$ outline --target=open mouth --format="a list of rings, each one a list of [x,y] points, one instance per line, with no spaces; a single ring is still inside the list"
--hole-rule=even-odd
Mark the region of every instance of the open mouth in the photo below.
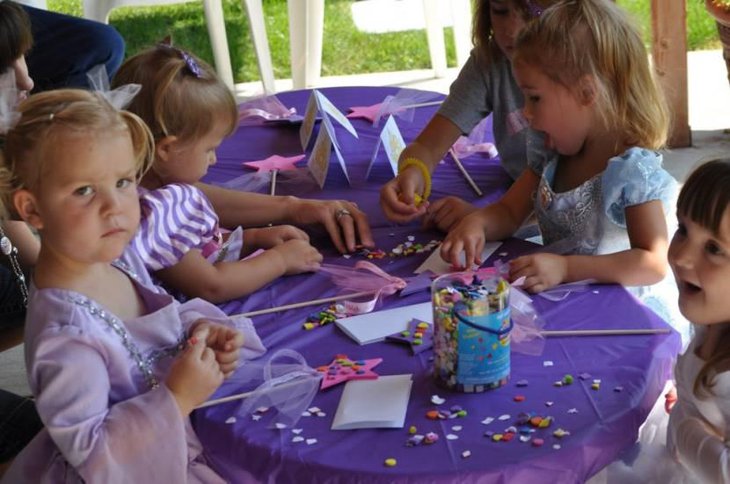
[[[685,294],[692,295],[696,294],[702,291],[701,287],[692,283],[685,281],[681,281],[679,285],[679,289],[681,293]]]

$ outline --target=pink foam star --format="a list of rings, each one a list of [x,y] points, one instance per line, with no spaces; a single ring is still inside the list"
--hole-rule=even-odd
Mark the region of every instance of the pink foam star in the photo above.
[[[370,106],[360,106],[350,107],[349,109],[351,112],[345,117],[350,118],[363,118],[368,120],[372,123],[374,123],[377,116],[378,116],[382,103],[378,103]]]
[[[243,165],[255,169],[259,172],[265,172],[277,170],[283,171],[284,170],[292,170],[297,169],[295,163],[305,158],[305,154],[289,157],[283,157],[278,155],[274,155],[262,160],[244,162]]]
[[[362,380],[377,379],[378,375],[371,369],[382,362],[382,358],[369,359],[365,360],[351,360],[345,355],[337,355],[334,360],[329,364],[316,369],[324,374],[320,388],[322,390],[346,381],[353,380]]]

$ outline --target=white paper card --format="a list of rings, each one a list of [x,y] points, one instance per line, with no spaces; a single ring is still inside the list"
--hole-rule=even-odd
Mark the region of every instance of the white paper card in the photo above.
[[[350,121],[334,104],[320,92],[314,89],[313,93],[316,97],[320,112],[331,116],[353,136],[358,139],[358,135],[354,127]]]
[[[433,251],[430,255],[413,273],[419,274],[427,270],[429,270],[439,275],[445,274],[455,271],[451,268],[451,264],[443,260],[440,255],[440,251],[438,249]],[[486,242],[484,249],[481,255],[481,260],[484,261],[494,253],[501,244],[501,242]],[[459,256],[459,260],[462,265],[465,263],[465,257],[463,251]]]
[[[363,345],[384,340],[386,336],[408,329],[408,323],[411,319],[416,318],[432,324],[433,320],[431,302],[428,302],[385,310],[362,314],[336,320],[336,325],[345,333],[359,344]]]
[[[366,428],[402,428],[404,424],[412,385],[412,374],[386,375],[374,380],[355,380],[347,382],[344,389],[332,424],[331,430],[342,430]]]
[[[307,162],[307,166],[310,172],[322,190],[323,189],[327,175],[332,145],[327,130],[320,130],[309,158]]]
[[[349,185],[351,185],[349,174],[347,170],[346,164],[344,159],[340,151],[339,147],[335,144],[333,144],[334,151],[336,155],[336,157]]]
[[[299,131],[300,141],[303,151],[306,152],[313,130],[316,119],[317,111],[317,103],[314,95],[310,95],[302,124]]]
[[[380,146],[382,145],[390,165],[393,175],[396,176],[398,172],[398,160],[402,151],[406,145],[393,116],[390,114],[381,132],[365,176],[368,180],[372,168],[379,152]]]

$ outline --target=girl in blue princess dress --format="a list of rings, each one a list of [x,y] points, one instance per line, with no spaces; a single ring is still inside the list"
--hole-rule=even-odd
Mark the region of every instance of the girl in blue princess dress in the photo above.
[[[516,43],[513,65],[515,77],[525,96],[524,113],[532,128],[544,132],[546,145],[555,151],[555,155],[530,164],[501,200],[469,215],[449,233],[441,249],[442,258],[460,266],[459,255],[465,253],[466,265],[477,264],[486,240],[501,240],[511,235],[534,212],[537,217],[544,244],[552,250],[517,258],[512,262],[510,276],[515,279],[525,276],[525,289],[537,293],[561,283],[584,280],[646,287],[661,281],[667,273],[667,250],[668,242],[666,218],[676,192],[676,182],[662,167],[660,154],[656,152],[665,142],[669,121],[666,106],[652,73],[640,34],[625,12],[608,0],[564,1],[545,10],[539,19],[525,27]],[[645,287],[637,292],[647,301],[653,301]],[[651,305],[666,317],[668,311],[659,304]]]

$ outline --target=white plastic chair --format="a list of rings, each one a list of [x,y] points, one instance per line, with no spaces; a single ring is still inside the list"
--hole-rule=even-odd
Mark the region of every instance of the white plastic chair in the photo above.
[[[324,21],[324,0],[288,0],[288,7],[290,34],[291,64],[293,85],[295,89],[316,86],[321,72],[322,38]],[[445,44],[439,3],[445,0],[422,0],[423,9],[431,62],[435,77],[445,77],[447,69]],[[449,0],[457,55],[457,63],[461,66],[467,61],[471,47],[471,8],[469,0]],[[387,8],[387,1],[382,4]]]
[[[220,77],[231,89],[234,84],[221,0],[203,0],[204,10],[217,72]],[[242,4],[247,11],[255,49],[264,90],[271,93],[275,91],[272,65],[268,42],[265,31],[262,4],[262,0],[242,0]],[[178,3],[186,0],[83,0],[84,17],[108,24],[108,16],[112,9],[125,6],[142,5],[150,6]]]

